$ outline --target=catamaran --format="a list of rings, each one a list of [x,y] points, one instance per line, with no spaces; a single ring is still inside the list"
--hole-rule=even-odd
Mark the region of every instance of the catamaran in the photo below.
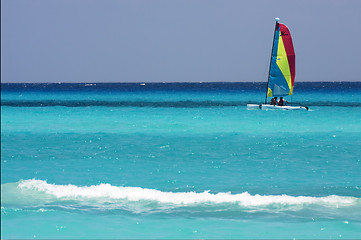
[[[290,110],[294,110],[303,109],[308,110],[308,107],[304,106],[282,106],[267,104],[268,97],[282,97],[293,94],[293,90],[295,78],[295,54],[292,40],[290,32],[286,25],[279,23],[279,18],[275,18],[276,22],[274,34],[272,50],[269,69],[268,80],[265,102],[264,104],[247,104],[247,109],[251,110],[255,109],[270,110],[279,109]]]

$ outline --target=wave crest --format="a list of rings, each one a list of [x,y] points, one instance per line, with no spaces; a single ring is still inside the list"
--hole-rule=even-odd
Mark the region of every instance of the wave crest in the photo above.
[[[355,204],[358,198],[353,197],[346,197],[334,195],[323,197],[297,196],[281,195],[252,195],[247,192],[236,194],[222,192],[213,194],[209,191],[199,192],[164,192],[159,190],[136,187],[123,187],[113,186],[109,184],[102,184],[89,186],[61,185],[50,184],[42,180],[31,179],[29,180],[21,180],[17,186],[21,189],[35,190],[39,192],[45,193],[58,199],[76,200],[83,199],[106,199],[110,200],[147,201],[152,201],[177,205],[187,205],[207,203],[213,203],[217,204],[226,203],[236,203],[242,206],[262,206],[274,204],[290,205],[311,204],[318,204],[334,206],[347,206]]]
[[[211,193],[210,191],[198,192],[168,192],[138,187],[128,187],[114,186],[110,184],[102,184],[89,186],[63,185],[52,184],[42,180],[30,179],[12,183],[2,184],[1,189],[2,206],[7,208],[29,209],[27,210],[42,209],[46,210],[59,209],[70,211],[109,211],[124,212],[133,214],[146,213],[171,214],[182,214],[193,216],[237,217],[241,214],[276,214],[282,213],[305,217],[311,213],[315,216],[333,215],[338,216],[346,213],[350,217],[361,210],[360,198],[333,195],[322,197],[278,195],[252,195],[247,192],[235,194],[228,192]]]

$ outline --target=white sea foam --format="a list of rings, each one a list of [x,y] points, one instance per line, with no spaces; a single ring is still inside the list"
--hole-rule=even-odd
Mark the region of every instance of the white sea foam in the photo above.
[[[31,179],[20,181],[18,185],[20,189],[34,190],[40,193],[44,193],[59,200],[69,200],[107,202],[113,203],[119,201],[135,202],[144,201],[149,201],[161,204],[168,204],[178,206],[189,206],[201,204],[221,204],[228,203],[237,204],[243,207],[249,208],[272,205],[289,206],[309,205],[313,204],[332,207],[343,207],[352,206],[359,203],[359,198],[333,195],[324,197],[299,196],[279,195],[252,195],[247,192],[236,194],[222,192],[213,194],[208,191],[200,192],[165,192],[153,189],[149,189],[137,187],[119,187],[108,184],[102,184],[90,186],[60,185],[50,184],[42,180]]]

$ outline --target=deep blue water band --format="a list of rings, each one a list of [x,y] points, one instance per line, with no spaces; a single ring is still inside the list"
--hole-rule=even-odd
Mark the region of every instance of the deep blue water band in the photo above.
[[[203,83],[1,83],[1,91],[61,91],[120,91],[124,92],[141,91],[199,91],[203,92],[212,91],[265,91],[267,83],[263,82],[205,82]],[[295,82],[295,91],[299,92],[304,91],[361,91],[361,82]]]

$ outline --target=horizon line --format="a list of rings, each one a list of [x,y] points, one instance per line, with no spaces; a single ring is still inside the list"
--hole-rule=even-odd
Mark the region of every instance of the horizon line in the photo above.
[[[208,81],[210,82],[205,81],[201,81],[197,82],[194,81],[190,82],[181,81],[173,82],[156,81],[152,82],[146,82],[142,81],[138,82],[128,82],[124,81],[126,82],[1,82],[1,84],[123,84],[121,83],[128,84],[160,84],[165,83],[163,84],[182,83],[192,83],[196,84],[209,83],[266,83],[268,82],[260,81],[242,81],[238,82],[220,81]],[[361,79],[360,81],[299,81],[295,82],[295,84],[300,83],[361,83]]]

